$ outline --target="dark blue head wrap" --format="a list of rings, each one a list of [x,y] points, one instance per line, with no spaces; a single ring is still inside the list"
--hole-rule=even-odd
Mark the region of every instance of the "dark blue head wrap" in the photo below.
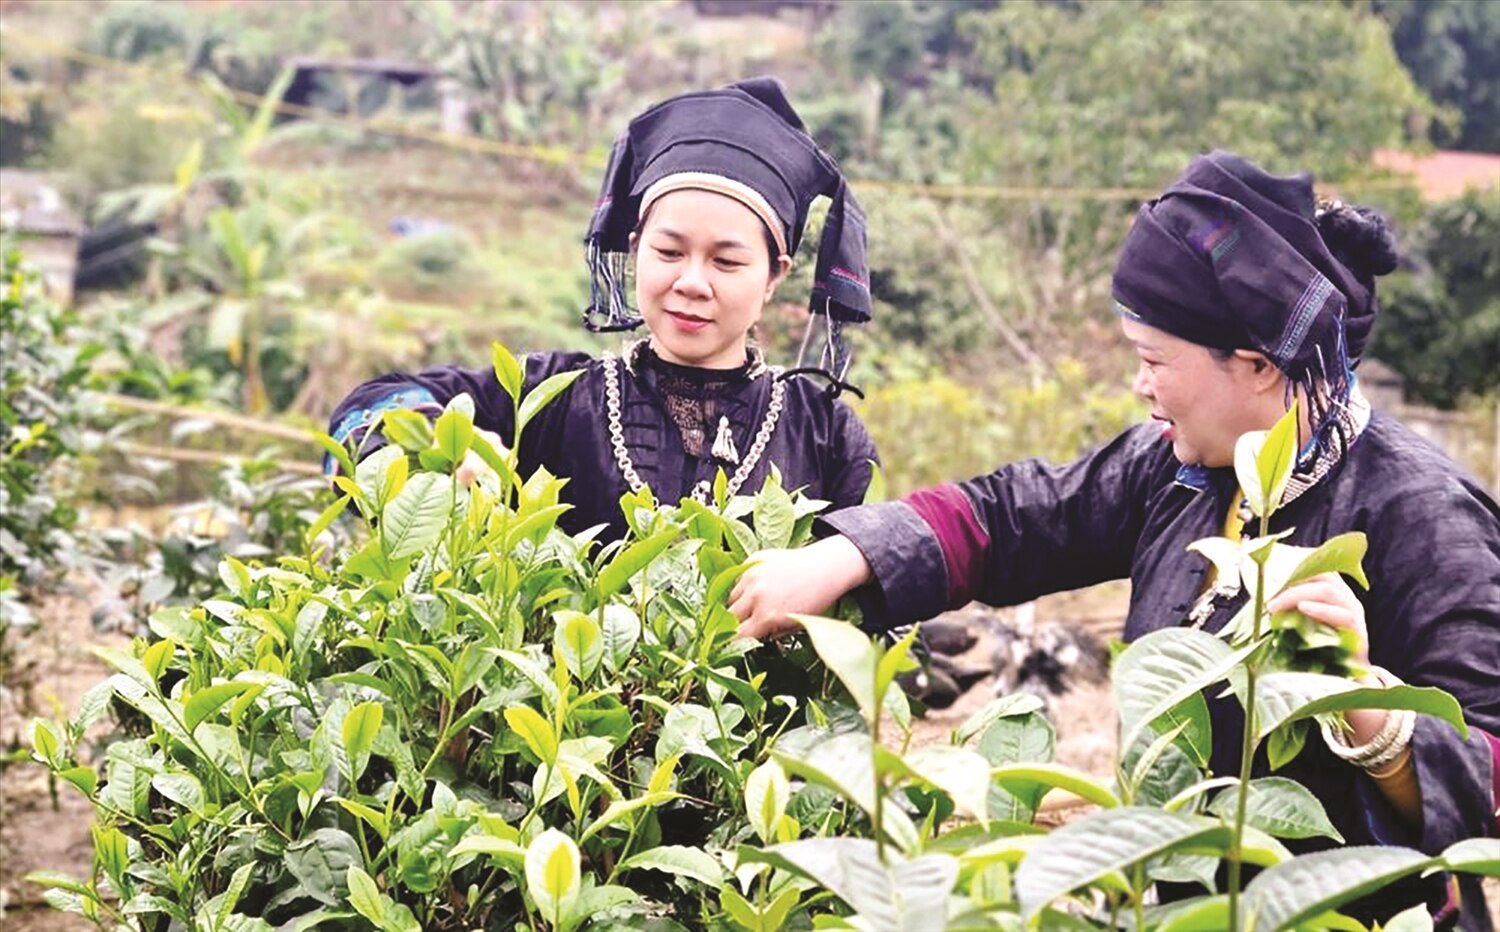
[[[614,145],[586,238],[592,282],[591,302],[584,322],[594,330],[630,329],[642,322],[626,299],[624,277],[630,235],[638,223],[642,196],[656,181],[684,173],[705,173],[752,189],[769,205],[780,225],[772,234],[794,254],[803,234],[810,204],[819,196],[828,196],[832,202],[825,221],[816,264],[810,309],[833,323],[868,321],[871,313],[863,211],[832,158],[811,139],[776,78],[761,77],[716,90],[686,94],[658,103],[634,119]]]
[[[1113,295],[1121,313],[1194,343],[1221,350],[1252,349],[1265,354],[1295,385],[1305,389],[1320,436],[1331,410],[1349,399],[1353,368],[1361,356],[1377,310],[1374,278],[1396,268],[1395,244],[1382,218],[1370,211],[1336,203],[1317,205],[1311,175],[1275,176],[1234,153],[1219,151],[1197,158],[1161,196],[1141,207],[1113,276]]]

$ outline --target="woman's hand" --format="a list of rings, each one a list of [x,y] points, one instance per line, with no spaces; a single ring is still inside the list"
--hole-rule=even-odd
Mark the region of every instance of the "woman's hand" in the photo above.
[[[1285,589],[1269,601],[1265,608],[1271,613],[1296,610],[1313,620],[1329,626],[1354,631],[1356,644],[1350,659],[1359,667],[1369,667],[1368,638],[1363,605],[1338,573],[1324,573],[1309,578]]]
[[[1332,627],[1349,630],[1355,633],[1355,646],[1350,658],[1357,667],[1369,668],[1369,649],[1364,607],[1340,574],[1324,573],[1304,580],[1284,590],[1269,601],[1266,606],[1270,613],[1295,610],[1313,620]],[[1353,740],[1355,744],[1362,744],[1372,739],[1385,723],[1388,712],[1384,710],[1360,710],[1347,711],[1346,719],[1354,731]],[[1377,686],[1381,683],[1375,676],[1366,676],[1359,681],[1362,685]]]
[[[474,450],[470,449],[455,472],[454,477],[459,484],[467,488],[483,477],[495,477],[495,472]],[[507,448],[498,435],[493,432],[476,428],[475,433],[483,437],[499,453],[503,456]]]
[[[739,635],[760,639],[774,638],[794,630],[799,626],[788,617],[793,614],[818,614],[826,611],[845,593],[869,581],[872,572],[862,553],[844,536],[834,536],[797,550],[767,550],[754,555],[754,563],[739,579],[730,596],[729,610],[740,619]]]

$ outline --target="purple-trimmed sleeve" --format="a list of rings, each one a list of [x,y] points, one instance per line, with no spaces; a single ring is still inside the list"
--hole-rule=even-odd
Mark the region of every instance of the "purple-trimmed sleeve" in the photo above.
[[[845,509],[826,516],[820,522],[820,531],[842,534],[855,544],[872,567],[874,598],[860,598],[867,630],[884,630],[933,617],[948,608],[948,576],[941,544],[931,526],[906,502],[888,502]]]
[[[974,599],[981,587],[985,554],[990,544],[989,536],[979,522],[971,502],[958,486],[950,483],[911,493],[903,499],[929,527],[936,538],[943,555],[947,579],[947,608],[959,607]]]
[[[994,605],[1015,605],[1043,594],[1126,576],[1151,482],[1170,482],[1170,449],[1149,428],[1128,431],[1099,450],[1067,466],[1056,467],[1034,460],[1008,465],[982,478],[913,492],[904,501],[844,510],[825,517],[822,526],[847,536],[869,561],[880,598],[873,620],[871,600],[862,599],[869,628],[882,629],[926,619],[976,598]]]

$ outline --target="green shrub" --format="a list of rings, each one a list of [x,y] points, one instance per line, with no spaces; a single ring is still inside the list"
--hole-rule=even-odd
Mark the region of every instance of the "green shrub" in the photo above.
[[[809,711],[824,692],[778,653],[752,657],[722,602],[749,549],[804,541],[818,505],[788,496],[774,481],[755,498],[658,508],[647,491],[622,502],[634,540],[605,548],[556,530],[560,481],[543,473],[515,482],[506,458],[473,435],[462,398],[435,425],[394,417],[386,433],[403,441],[373,455],[338,480],[342,496],[273,562],[226,558],[218,566],[221,596],[151,616],[156,642],[102,655],[116,670],[66,726],[38,725],[45,759],[96,804],[99,874],[81,884],[57,881],[49,895],[56,904],[107,922],[208,924],[237,913],[236,928],[363,915],[385,928],[509,928],[531,914],[565,926],[589,917],[667,915],[695,925],[713,910],[700,883],[720,884],[728,871],[713,855],[744,837],[746,780],[772,740],[831,713]],[[80,741],[113,700],[129,708],[130,737],[111,746],[102,779],[80,759]],[[378,523],[363,542],[327,561],[317,541],[324,528],[349,504]],[[501,482],[463,490],[448,473],[473,443],[500,469]],[[531,869],[540,850],[558,845],[562,880],[550,897]],[[841,825],[827,797],[810,792],[808,818]],[[525,412],[565,383],[541,386]],[[99,890],[114,889],[121,903],[109,904]]]
[[[1032,696],[1001,697],[952,732],[950,745],[910,749],[910,711],[892,681],[910,667],[914,632],[888,645],[837,619],[802,618],[810,646],[761,647],[741,638],[724,602],[752,550],[806,542],[817,505],[787,494],[774,476],[756,497],[725,500],[722,475],[712,504],[657,505],[647,490],[622,497],[630,538],[604,547],[557,530],[559,480],[543,471],[521,480],[513,457],[473,431],[468,396],[458,396],[433,424],[413,412],[387,413],[383,429],[393,443],[355,467],[331,439],[325,445],[344,462],[337,500],[306,530],[301,546],[270,564],[224,559],[221,597],[151,617],[155,641],[101,654],[117,672],[87,695],[72,721],[33,723],[33,756],[95,805],[93,875],[82,880],[34,872],[54,906],[126,928],[620,929],[1249,928],[1320,926],[1330,911],[1378,883],[1432,869],[1500,873],[1500,841],[1466,840],[1435,858],[1401,848],[1332,850],[1294,859],[1277,838],[1334,833],[1318,800],[1289,780],[1207,779],[1208,717],[1202,692],[1229,677],[1252,712],[1247,750],[1271,736],[1272,756],[1312,719],[1370,703],[1369,692],[1338,676],[1286,672],[1305,649],[1331,651],[1290,612],[1267,618],[1265,599],[1281,585],[1325,569],[1361,577],[1362,535],[1346,535],[1311,553],[1263,537],[1204,548],[1253,588],[1253,605],[1222,639],[1192,628],[1158,630],[1123,651],[1114,668],[1126,751],[1115,786],[1050,762],[1055,737]],[[1241,483],[1264,522],[1291,472],[1295,414],[1239,456]],[[521,366],[504,350],[495,352],[497,379],[519,404],[518,428],[577,375],[554,376],[521,401]],[[1213,876],[1229,860],[1232,892],[1148,908],[1153,881]],[[1047,835],[1032,823],[1044,793],[1065,787],[1102,808]],[[1384,691],[1382,707],[1416,709],[1464,729],[1457,703],[1441,691],[1401,686]],[[373,523],[366,541],[325,560],[317,535],[350,504]],[[102,776],[80,757],[87,733],[116,703],[128,735],[108,748]],[[473,450],[495,471],[468,489],[451,472]],[[1242,863],[1265,868],[1239,894]],[[888,722],[905,737],[882,742]],[[1229,782],[1239,794],[1208,796]]]
[[[82,392],[89,375],[91,359],[103,349],[80,331],[76,315],[46,296],[39,273],[24,262],[19,252],[5,244],[0,269],[0,358],[5,362],[0,377],[0,541],[0,578],[33,587],[53,579],[80,561],[75,494],[77,489],[76,460],[86,441],[88,404]]]
[[[1083,365],[1063,360],[1049,378],[1030,384],[1021,376],[999,376],[973,385],[944,375],[899,381],[871,388],[857,409],[877,444],[892,494],[901,494],[912,489],[987,473],[998,464],[1036,456],[1062,463],[1084,453],[1144,417],[1146,407],[1125,388],[1108,386],[1090,379]]]
[[[472,296],[487,286],[489,277],[477,260],[474,248],[466,238],[455,232],[436,232],[400,238],[382,250],[374,262],[375,281],[386,291],[397,296],[431,299],[445,296],[461,299]]]

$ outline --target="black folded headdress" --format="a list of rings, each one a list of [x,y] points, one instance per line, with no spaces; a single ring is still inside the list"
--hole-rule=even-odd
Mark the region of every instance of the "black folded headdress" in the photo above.
[[[818,252],[810,308],[815,315],[825,315],[832,328],[843,322],[865,323],[871,316],[864,213],[832,158],[810,138],[776,78],[761,77],[711,91],[686,94],[658,103],[637,117],[615,143],[585,240],[591,277],[591,299],[584,324],[594,331],[632,329],[642,320],[625,297],[625,272],[630,237],[638,223],[643,199],[687,187],[713,190],[740,199],[764,220],[777,243],[789,255],[797,252],[812,200],[821,195],[832,199]]]
[[[1378,215],[1339,204],[1318,207],[1311,175],[1275,176],[1234,153],[1219,151],[1197,158],[1163,194],[1140,209],[1113,275],[1113,292],[1119,312],[1199,345],[1221,349],[1253,349],[1263,353],[1295,384],[1303,388],[1314,407],[1312,423],[1321,429],[1331,408],[1348,400],[1353,368],[1361,356],[1377,310],[1374,277],[1391,271],[1397,262],[1391,235]]]

